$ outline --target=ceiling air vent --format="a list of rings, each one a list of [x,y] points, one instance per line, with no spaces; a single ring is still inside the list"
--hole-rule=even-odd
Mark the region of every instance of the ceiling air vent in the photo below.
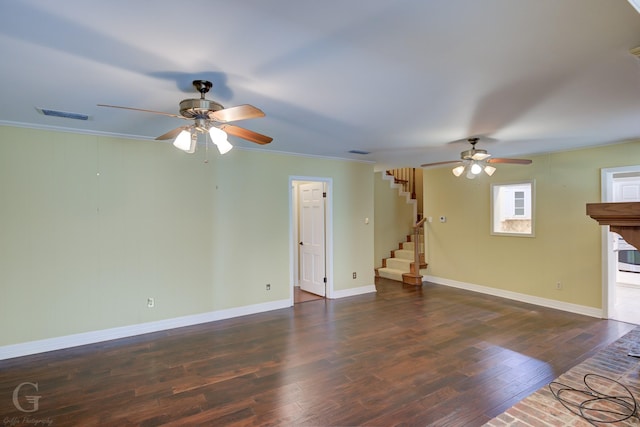
[[[367,151],[357,150],[351,150],[348,152],[353,154],[366,155],[371,153]]]
[[[84,114],[69,112],[55,110],[42,108],[36,108],[40,113],[47,116],[51,116],[71,119],[80,120],[88,120],[89,116]]]

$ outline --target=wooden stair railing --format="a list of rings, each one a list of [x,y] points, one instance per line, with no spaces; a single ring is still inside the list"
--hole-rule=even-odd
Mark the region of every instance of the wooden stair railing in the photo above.
[[[416,199],[417,195],[416,194],[415,176],[416,172],[416,168],[401,168],[399,169],[386,170],[386,174],[389,176],[393,176],[394,179],[394,183],[402,185],[403,192],[410,193],[412,199]]]
[[[426,219],[427,218],[423,218],[413,226],[413,237],[412,239],[414,243],[414,261],[411,263],[410,272],[402,274],[403,282],[405,284],[420,286],[422,285],[422,276],[419,269],[427,267],[424,254],[424,230],[423,225]],[[420,238],[422,234],[423,238]]]

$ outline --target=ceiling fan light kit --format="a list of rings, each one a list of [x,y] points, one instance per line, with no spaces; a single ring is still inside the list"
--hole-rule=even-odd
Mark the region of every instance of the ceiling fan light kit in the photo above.
[[[225,154],[234,147],[227,139],[228,134],[262,145],[270,143],[273,138],[227,123],[235,121],[261,117],[266,116],[260,109],[248,104],[227,108],[216,102],[205,98],[205,94],[211,89],[212,83],[205,80],[195,80],[191,82],[200,94],[200,99],[186,99],[180,102],[179,107],[180,115],[136,108],[102,104],[97,106],[131,110],[164,115],[181,119],[195,121],[192,125],[178,127],[156,138],[156,140],[173,139],[173,146],[187,153],[194,153],[197,147],[198,135],[201,133],[209,137],[220,153]]]
[[[467,166],[461,165],[460,165],[453,168],[452,173],[457,177],[459,177],[464,171],[466,167]]]
[[[225,154],[233,148],[232,144],[229,143],[227,139],[227,133],[223,130],[219,128],[215,127],[211,127],[209,130],[209,135],[212,141],[217,147],[220,153],[221,154]]]
[[[486,165],[484,168],[484,172],[491,177],[496,170],[496,168],[490,165]]]
[[[524,165],[533,163],[527,159],[491,158],[491,155],[485,150],[475,148],[475,144],[477,143],[479,138],[469,138],[468,142],[472,145],[472,149],[461,152],[461,160],[438,162],[426,164],[422,164],[421,167],[427,167],[455,163],[459,165],[452,169],[452,173],[458,178],[464,174],[467,179],[475,179],[477,175],[484,171],[488,176],[492,176],[497,169],[488,163],[505,163],[520,164]]]
[[[182,130],[175,139],[173,143],[175,147],[188,153],[194,153],[196,148],[197,142],[197,134],[190,132],[186,130]]]

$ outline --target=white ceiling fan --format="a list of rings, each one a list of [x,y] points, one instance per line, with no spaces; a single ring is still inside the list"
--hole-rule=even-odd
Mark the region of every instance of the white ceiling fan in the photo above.
[[[195,152],[198,134],[202,133],[210,137],[212,142],[217,146],[221,154],[228,152],[232,147],[227,138],[227,133],[261,145],[270,143],[272,138],[229,123],[235,121],[261,117],[265,116],[264,112],[256,107],[248,104],[227,108],[216,102],[205,98],[205,94],[211,89],[212,83],[205,80],[194,80],[192,83],[200,94],[200,98],[182,100],[179,105],[180,115],[144,109],[102,104],[97,106],[123,109],[163,115],[191,121],[192,119],[192,124],[176,128],[156,138],[156,140],[174,139],[173,145],[189,154]]]
[[[482,149],[476,149],[475,146],[479,139],[476,137],[467,139],[473,148],[461,152],[461,160],[446,161],[423,164],[420,166],[424,168],[449,164],[459,164],[451,170],[455,176],[460,176],[464,174],[468,179],[473,179],[479,174],[484,171],[489,176],[493,175],[496,169],[492,164],[504,163],[511,164],[527,165],[533,162],[528,159],[500,158],[491,158],[487,151]]]

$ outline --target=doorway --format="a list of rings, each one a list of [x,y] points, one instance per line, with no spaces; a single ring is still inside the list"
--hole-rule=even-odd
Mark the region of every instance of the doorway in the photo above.
[[[332,182],[331,178],[306,177],[294,176],[289,178],[290,212],[291,303],[293,305],[298,303],[327,298],[331,298],[333,293],[332,278],[332,197]]]
[[[640,252],[626,242],[616,233],[610,232],[608,227],[602,227],[603,275],[603,297],[604,317],[611,319],[640,325]],[[602,202],[625,202],[640,201],[640,166],[623,167],[602,169],[601,175],[602,195]]]

